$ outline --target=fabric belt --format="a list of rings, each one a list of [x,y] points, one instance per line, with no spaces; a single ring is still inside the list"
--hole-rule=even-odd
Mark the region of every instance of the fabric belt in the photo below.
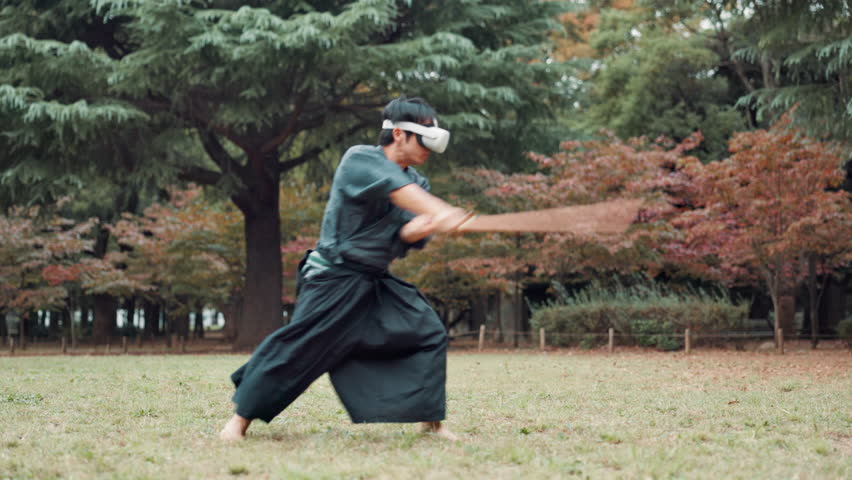
[[[334,264],[324,257],[318,252],[314,250],[309,250],[300,268],[300,272],[305,279],[309,278],[326,270],[334,268],[340,268],[361,273],[364,273],[376,276],[384,276],[388,274],[387,268],[381,268],[362,264],[354,262],[346,262],[339,264]]]

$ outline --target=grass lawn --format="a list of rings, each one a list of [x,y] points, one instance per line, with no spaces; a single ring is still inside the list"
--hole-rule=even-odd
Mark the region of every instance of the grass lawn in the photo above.
[[[0,478],[26,479],[363,478],[803,478],[852,479],[852,354],[845,350],[775,353],[699,351],[687,357],[681,353],[622,351],[613,355],[568,350],[559,352],[477,353],[452,352],[449,359],[448,424],[464,441],[453,445],[419,433],[415,424],[352,425],[325,376],[271,424],[255,423],[246,441],[229,447],[218,442],[216,434],[231,412],[229,374],[248,357],[239,355],[0,357]]]

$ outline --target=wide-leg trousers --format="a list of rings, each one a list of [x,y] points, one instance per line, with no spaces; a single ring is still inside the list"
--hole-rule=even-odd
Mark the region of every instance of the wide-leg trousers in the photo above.
[[[337,393],[353,422],[404,422],[439,421],[445,418],[446,349],[447,345],[446,330],[437,315],[416,287],[389,274],[374,274],[334,266],[302,281],[292,322],[269,335],[257,348],[248,362],[231,375],[237,389],[233,397],[237,414],[248,419],[259,419],[269,422],[289,405],[318,377],[327,372]]]

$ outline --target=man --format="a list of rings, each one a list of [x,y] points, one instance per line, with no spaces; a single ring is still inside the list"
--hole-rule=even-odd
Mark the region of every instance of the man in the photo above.
[[[292,322],[266,337],[248,362],[231,376],[237,390],[234,395],[235,413],[219,434],[226,441],[242,439],[251,421],[257,418],[269,422],[295,400],[314,380],[326,372],[353,422],[422,422],[424,429],[450,441],[457,438],[442,423],[445,417],[446,333],[441,320],[414,286],[387,273],[390,261],[406,255],[409,248],[422,248],[430,235],[455,230],[471,216],[428,193],[429,183],[412,167],[424,164],[432,151],[443,153],[450,133],[438,127],[437,112],[422,99],[399,97],[385,106],[379,146],[354,146],[345,153],[336,172],[315,252],[311,250],[299,266],[299,294]]]

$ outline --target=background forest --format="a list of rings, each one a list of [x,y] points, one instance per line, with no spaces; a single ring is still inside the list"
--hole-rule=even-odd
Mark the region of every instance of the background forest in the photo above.
[[[295,299],[295,265],[316,240],[328,187],[340,156],[350,145],[376,142],[383,104],[401,94],[423,96],[436,107],[453,137],[446,154],[433,156],[424,168],[435,194],[487,214],[591,203],[625,197],[644,197],[646,205],[626,236],[615,239],[550,234],[445,236],[395,264],[394,272],[423,288],[454,333],[493,323],[494,302],[514,305],[513,332],[539,326],[583,337],[616,325],[621,332],[659,333],[686,326],[710,331],[750,326],[746,318],[759,318],[788,335],[817,339],[852,334],[848,292],[852,277],[852,171],[849,142],[852,137],[852,18],[847,1],[719,0],[528,1],[430,1],[31,0],[4,3],[0,14],[0,198],[5,213],[0,222],[0,335],[106,343],[113,337],[203,336],[203,311],[213,311],[227,343],[248,350],[285,321]]]

